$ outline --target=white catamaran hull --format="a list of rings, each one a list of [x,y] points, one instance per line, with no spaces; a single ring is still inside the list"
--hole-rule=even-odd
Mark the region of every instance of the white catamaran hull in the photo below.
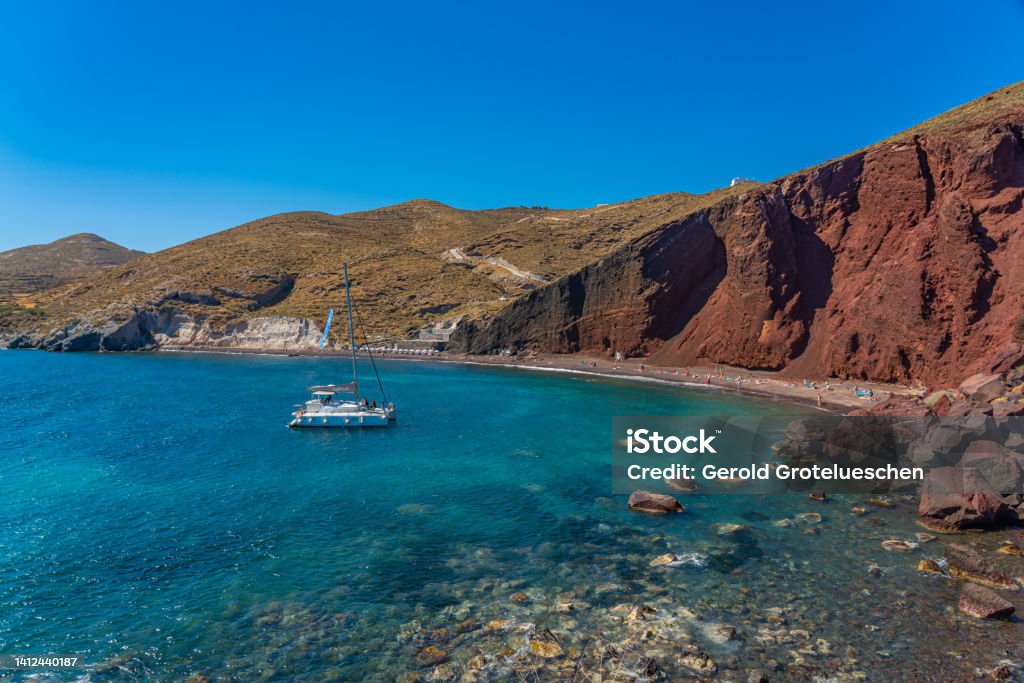
[[[387,427],[389,420],[387,414],[374,412],[372,413],[356,413],[348,414],[326,413],[306,413],[300,416],[296,416],[289,424],[290,427],[331,428]]]

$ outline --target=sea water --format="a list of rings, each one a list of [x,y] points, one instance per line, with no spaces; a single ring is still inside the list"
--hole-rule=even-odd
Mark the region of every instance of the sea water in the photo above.
[[[201,674],[215,681],[570,680],[586,669],[605,676],[681,678],[701,672],[744,681],[747,669],[761,668],[775,681],[865,674],[868,680],[955,680],[1019,653],[1020,625],[973,621],[956,613],[956,584],[913,569],[919,558],[941,555],[941,539],[905,555],[881,549],[882,539],[914,537],[913,502],[894,498],[892,508],[839,498],[824,504],[798,495],[757,496],[680,494],[688,511],[658,518],[628,511],[624,497],[610,494],[611,417],[618,415],[803,415],[807,408],[714,390],[443,363],[396,361],[377,362],[400,419],[386,430],[290,430],[285,425],[310,384],[348,381],[348,364],[339,359],[201,354],[57,354],[0,351],[0,654],[76,654],[86,667],[45,674],[5,671],[0,678],[17,680],[182,681]],[[365,393],[382,399],[368,365],[361,364]],[[559,643],[550,659],[531,649],[531,641]],[[666,552],[679,558],[668,566],[650,566]]]

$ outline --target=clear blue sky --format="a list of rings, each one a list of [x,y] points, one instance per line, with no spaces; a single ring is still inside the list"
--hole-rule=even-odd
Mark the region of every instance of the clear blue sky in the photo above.
[[[524,204],[575,208],[668,191],[705,192],[741,175],[765,181],[853,150],[1003,85],[1024,79],[1024,7],[1021,0],[839,3],[821,2],[442,2],[279,3],[242,2],[33,2],[0,3],[0,250],[89,230],[136,249],[157,250],[268,214],[292,210],[353,211],[425,196],[468,209]]]

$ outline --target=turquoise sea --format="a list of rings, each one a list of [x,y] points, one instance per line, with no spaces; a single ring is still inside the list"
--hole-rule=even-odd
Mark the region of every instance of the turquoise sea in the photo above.
[[[801,414],[808,409],[720,392],[580,376],[430,362],[380,362],[386,388],[399,409],[399,422],[389,430],[290,430],[284,425],[310,383],[347,380],[347,364],[337,359],[199,354],[57,354],[0,351],[0,654],[74,654],[87,667],[50,673],[0,672],[0,680],[200,681],[592,681],[708,678],[743,681],[752,667],[766,671],[771,680],[964,680],[1005,658],[1020,658],[1020,624],[967,621],[955,612],[957,585],[913,569],[921,558],[941,555],[941,538],[910,554],[884,551],[881,540],[914,537],[913,502],[896,499],[891,509],[842,498],[823,504],[801,496],[681,495],[688,511],[658,518],[627,511],[624,496],[610,494],[611,417],[646,414]],[[651,560],[670,551],[685,560],[677,566],[650,566]],[[997,533],[978,542],[999,544]]]

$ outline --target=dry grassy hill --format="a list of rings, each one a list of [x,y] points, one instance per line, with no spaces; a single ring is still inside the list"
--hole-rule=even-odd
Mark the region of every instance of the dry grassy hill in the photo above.
[[[88,277],[141,256],[143,252],[128,249],[93,234],[81,233],[60,239],[48,244],[28,246],[0,253],[0,302],[11,302],[43,290]]]
[[[305,211],[275,215],[140,258],[88,280],[40,293],[30,301],[46,314],[45,322],[7,323],[8,333],[31,327],[43,334],[78,319],[96,325],[137,308],[178,311],[217,328],[245,319],[275,315],[323,320],[326,310],[343,302],[342,263],[348,262],[354,300],[368,334],[406,337],[422,326],[463,317],[488,317],[524,294],[600,258],[633,239],[712,202],[732,189],[709,195],[669,194],[584,210],[556,210],[520,207],[478,211],[459,210],[434,201],[418,200],[370,211],[339,215]]]

